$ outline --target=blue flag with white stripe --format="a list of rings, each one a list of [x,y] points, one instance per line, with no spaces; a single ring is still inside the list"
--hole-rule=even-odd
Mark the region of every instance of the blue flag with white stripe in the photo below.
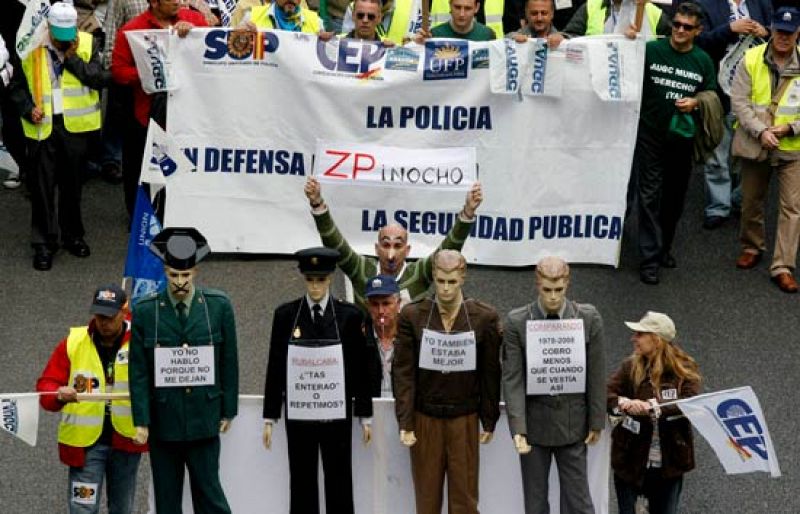
[[[163,229],[155,213],[149,196],[141,183],[138,188],[136,202],[131,227],[124,273],[124,277],[131,277],[133,281],[131,298],[134,300],[151,292],[159,290],[165,282],[165,278],[162,261],[150,251],[149,246],[153,238]]]

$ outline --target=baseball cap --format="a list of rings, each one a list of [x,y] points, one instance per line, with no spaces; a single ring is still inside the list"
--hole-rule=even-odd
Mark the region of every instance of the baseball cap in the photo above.
[[[639,322],[625,322],[626,326],[632,330],[637,332],[652,333],[657,335],[668,342],[672,342],[676,335],[676,329],[674,323],[670,317],[665,314],[652,311],[648,311]]]
[[[73,41],[77,35],[77,11],[71,3],[61,2],[56,2],[50,8],[48,12],[48,22],[53,38],[59,41]]]
[[[367,280],[365,296],[368,298],[374,296],[386,296],[400,293],[399,287],[394,277],[387,275],[378,275]]]
[[[800,25],[800,11],[792,7],[782,7],[773,14],[772,25],[773,30],[778,30],[784,32],[795,33]]]
[[[90,310],[90,314],[99,314],[105,316],[115,316],[127,302],[127,296],[124,290],[118,286],[113,284],[109,284],[98,288],[95,292]]]

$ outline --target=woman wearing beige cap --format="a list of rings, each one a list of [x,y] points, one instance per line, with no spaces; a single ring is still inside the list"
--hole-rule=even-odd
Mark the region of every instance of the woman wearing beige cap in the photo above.
[[[625,322],[632,331],[633,354],[626,358],[611,378],[608,385],[608,410],[614,414],[624,416],[612,433],[612,450],[611,459],[620,514],[633,514],[637,497],[646,496],[650,514],[671,514],[677,511],[684,473],[694,468],[693,443],[691,425],[675,405],[659,407],[659,404],[694,396],[699,393],[701,378],[698,366],[694,359],[673,343],[676,333],[674,322],[665,314],[650,311],[638,322]]]

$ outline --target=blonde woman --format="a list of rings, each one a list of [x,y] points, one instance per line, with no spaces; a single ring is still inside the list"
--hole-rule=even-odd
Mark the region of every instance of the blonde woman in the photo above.
[[[697,395],[700,389],[701,376],[696,361],[673,343],[676,333],[674,322],[666,314],[649,312],[638,322],[625,322],[634,333],[631,338],[633,352],[612,376],[608,385],[608,407],[610,412],[624,416],[612,433],[612,450],[611,459],[620,514],[633,514],[637,497],[643,495],[648,499],[650,514],[671,514],[677,512],[684,474],[694,468],[694,455],[691,425],[676,406],[658,407],[659,404]]]

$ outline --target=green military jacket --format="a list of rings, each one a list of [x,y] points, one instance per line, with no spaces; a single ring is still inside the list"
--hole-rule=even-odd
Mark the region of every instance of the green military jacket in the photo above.
[[[138,301],[134,306],[131,330],[129,376],[134,426],[148,426],[151,438],[164,441],[188,441],[212,437],[219,433],[219,423],[222,418],[231,419],[238,413],[238,365],[236,332],[233,308],[226,294],[217,290],[196,287],[184,329],[182,328],[167,292],[154,293]],[[155,387],[155,348],[160,347],[180,347],[185,345],[192,346],[214,345],[215,384],[205,386]]]

